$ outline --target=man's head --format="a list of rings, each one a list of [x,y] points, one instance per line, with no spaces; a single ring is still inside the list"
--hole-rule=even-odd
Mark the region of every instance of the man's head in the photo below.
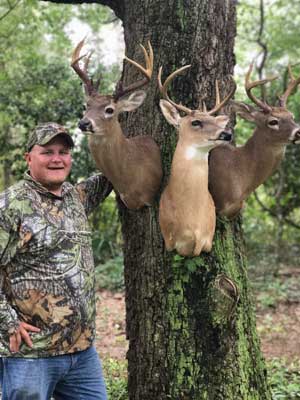
[[[27,144],[27,151],[30,152],[34,145],[38,145],[42,146],[48,143],[55,137],[59,135],[65,137],[66,143],[68,143],[70,148],[74,148],[74,143],[72,138],[68,132],[63,126],[52,122],[40,124],[33,130],[29,136]]]
[[[46,123],[37,126],[37,127],[31,134],[28,141],[25,157],[31,175],[33,179],[39,182],[50,191],[59,195],[61,192],[61,187],[70,172],[72,163],[71,153],[71,149],[74,145],[73,140],[66,129],[62,126],[55,123]]]

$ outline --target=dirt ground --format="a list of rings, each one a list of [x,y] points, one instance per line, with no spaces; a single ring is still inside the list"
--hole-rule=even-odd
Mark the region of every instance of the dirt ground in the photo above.
[[[300,303],[296,302],[284,302],[279,304],[276,308],[260,310],[257,314],[257,327],[261,340],[262,350],[266,358],[269,359],[276,357],[284,357],[291,361],[296,359],[300,360]],[[124,295],[119,293],[112,293],[108,291],[103,291],[98,293],[97,338],[96,345],[100,355],[102,358],[125,359],[128,345],[125,335],[125,302]]]
[[[96,339],[96,346],[101,358],[111,358],[119,360],[125,360],[128,344],[126,339],[125,326],[125,301],[124,294],[120,293],[112,293],[108,291],[97,292],[98,294],[96,325],[97,334]]]

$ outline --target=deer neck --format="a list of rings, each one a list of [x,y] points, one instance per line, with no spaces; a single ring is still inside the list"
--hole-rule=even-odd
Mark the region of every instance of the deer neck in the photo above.
[[[103,126],[91,136],[90,135],[89,144],[90,148],[99,170],[106,175],[108,179],[113,180],[115,179],[115,173],[117,177],[122,166],[122,154],[127,146],[127,140],[124,136],[120,125],[118,121],[112,121],[112,123]]]
[[[208,165],[208,156],[209,152],[214,146],[213,144],[206,142],[198,143],[192,140],[189,140],[183,137],[179,137],[176,149],[176,154],[184,160],[185,162],[190,163],[203,164],[203,166]]]
[[[237,149],[239,150],[243,156],[244,161],[244,167],[247,172],[244,176],[249,178],[247,184],[251,191],[265,181],[274,171],[278,166],[283,158],[286,146],[267,139],[264,134],[260,129],[256,128],[253,134],[244,146]]]
[[[186,142],[182,142],[179,140],[174,154],[171,171],[171,180],[176,181],[178,180],[182,182],[194,182],[191,184],[200,185],[205,189],[208,185],[208,154],[211,148],[211,146],[200,145],[192,143]],[[188,183],[189,185],[192,183]]]
[[[102,146],[106,146],[108,148],[119,145],[121,147],[124,142],[126,142],[126,140],[124,136],[119,122],[117,121],[112,121],[109,123],[103,124],[103,125],[99,127],[97,131],[95,133],[91,138],[93,143],[98,144]]]

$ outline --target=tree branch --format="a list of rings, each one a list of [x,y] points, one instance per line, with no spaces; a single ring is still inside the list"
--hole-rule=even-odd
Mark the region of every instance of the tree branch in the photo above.
[[[261,61],[259,65],[257,65],[257,68],[259,79],[262,79],[263,74],[263,70],[265,66],[266,58],[267,60],[268,51],[267,44],[262,41],[262,37],[264,32],[265,23],[264,2],[264,0],[260,0],[260,23],[258,36],[257,41],[258,45],[262,48],[262,57]],[[266,98],[266,89],[264,85],[261,86],[261,91],[262,97],[265,101]]]
[[[123,20],[125,7],[124,0],[39,0],[42,1],[48,1],[56,3],[65,4],[78,4],[87,3],[85,4],[92,3],[97,3],[111,8],[119,19]]]
[[[8,9],[4,14],[0,15],[0,21],[4,19],[7,15],[9,15],[10,11],[11,13],[21,1],[22,0],[15,0],[17,1],[13,4],[10,3],[10,1],[7,1],[9,9],[8,7]]]
[[[264,212],[265,211],[269,213],[269,214],[277,219],[278,219],[278,215],[273,211],[269,208],[265,206],[259,198],[256,191],[253,192],[253,193],[256,200]],[[288,218],[284,217],[282,217],[281,222],[284,222],[297,229],[300,229],[300,225],[297,224]]]

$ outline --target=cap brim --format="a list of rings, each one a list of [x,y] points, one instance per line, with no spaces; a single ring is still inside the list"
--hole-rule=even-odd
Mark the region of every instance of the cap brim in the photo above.
[[[48,137],[43,140],[39,141],[39,142],[35,144],[37,144],[42,146],[48,144],[51,140],[57,136],[63,136],[66,140],[69,146],[72,148],[74,147],[74,142],[72,138],[68,133],[64,132],[56,132],[51,135],[47,136]]]

